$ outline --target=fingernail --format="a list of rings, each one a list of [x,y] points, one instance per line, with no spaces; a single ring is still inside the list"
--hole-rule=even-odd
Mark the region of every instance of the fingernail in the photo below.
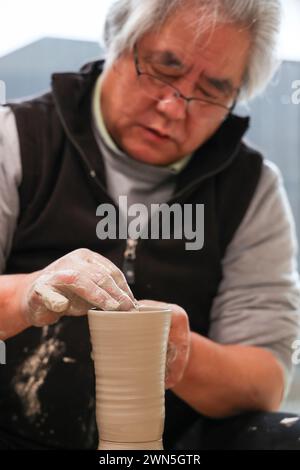
[[[105,304],[104,308],[107,310],[118,310],[119,306],[120,306],[119,302],[118,302],[113,299],[109,300],[106,301]]]
[[[137,303],[135,299],[131,299],[125,292],[122,297],[122,298],[119,299],[119,304],[120,309],[127,311],[128,310],[136,310],[137,308]]]
[[[168,343],[167,352],[167,364],[173,363],[177,356],[177,349],[176,345],[170,342]]]

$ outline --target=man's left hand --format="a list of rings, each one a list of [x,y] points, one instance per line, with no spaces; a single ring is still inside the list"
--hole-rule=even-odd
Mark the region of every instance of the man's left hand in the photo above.
[[[137,304],[152,307],[161,307],[170,309],[172,313],[170,330],[168,342],[166,368],[165,389],[172,388],[180,382],[184,374],[189,358],[191,335],[188,316],[183,308],[175,304],[169,304],[162,302],[151,300],[140,300]]]

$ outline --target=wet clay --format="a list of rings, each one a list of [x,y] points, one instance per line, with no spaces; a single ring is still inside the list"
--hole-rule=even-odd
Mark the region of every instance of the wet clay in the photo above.
[[[162,449],[162,435],[164,427],[165,409],[165,375],[167,346],[171,317],[171,312],[165,309],[149,307],[141,307],[138,311],[122,312],[106,312],[94,310],[90,310],[88,315],[95,370],[96,384],[96,410],[97,424],[100,437],[99,449],[103,450],[124,449]]]

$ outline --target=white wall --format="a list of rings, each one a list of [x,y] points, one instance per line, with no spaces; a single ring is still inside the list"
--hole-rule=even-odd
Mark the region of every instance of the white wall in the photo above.
[[[58,0],[26,0],[22,2],[19,0],[1,0],[1,4],[0,13],[1,17],[0,36],[0,56],[42,37],[49,36],[98,41],[100,37],[105,12],[111,0],[86,0],[82,1]]]
[[[18,0],[1,0],[0,52],[0,56],[9,52],[41,37],[52,36],[91,40],[98,41],[102,27],[105,12],[111,0],[86,0],[78,2],[70,2],[70,0],[26,0],[22,2]],[[282,0],[284,11],[284,18],[280,46],[280,56],[285,59],[300,60],[300,0]]]
[[[284,12],[280,45],[280,49],[279,50],[281,58],[291,60],[300,60],[300,0],[282,0],[282,3]]]

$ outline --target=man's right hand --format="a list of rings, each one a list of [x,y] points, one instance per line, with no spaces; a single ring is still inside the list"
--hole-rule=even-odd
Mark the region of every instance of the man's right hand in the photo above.
[[[35,326],[42,326],[52,324],[58,321],[62,315],[76,316],[85,315],[91,307],[96,307],[102,310],[130,310],[136,308],[135,299],[127,283],[124,275],[111,261],[99,254],[86,249],[78,249],[52,263],[34,276],[28,274],[28,284],[21,300],[21,306],[22,312],[29,324]]]

